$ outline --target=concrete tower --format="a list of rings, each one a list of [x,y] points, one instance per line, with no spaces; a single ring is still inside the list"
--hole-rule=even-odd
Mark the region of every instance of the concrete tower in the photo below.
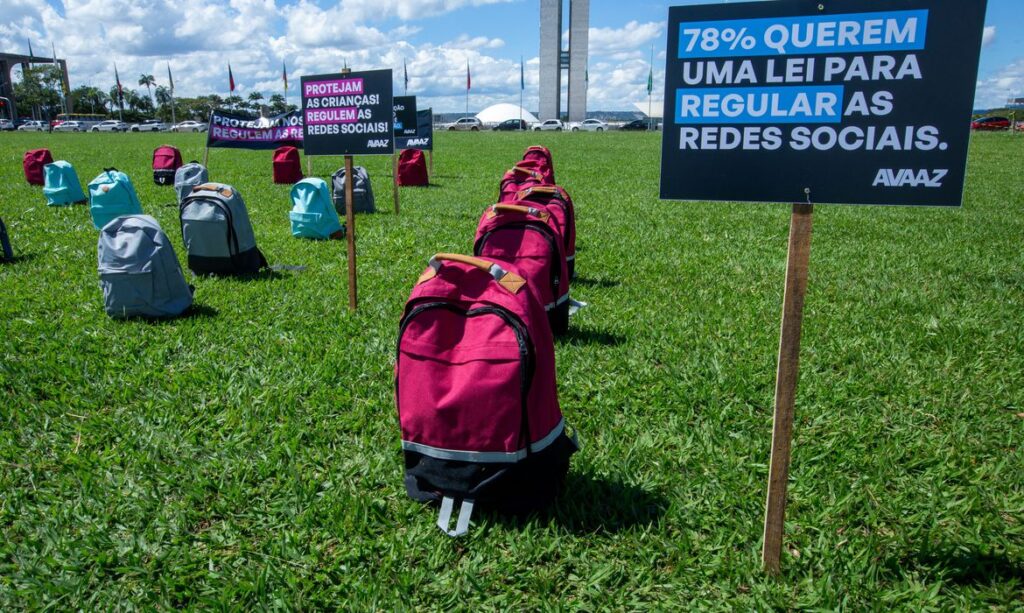
[[[561,118],[561,95],[562,69],[568,69],[568,120],[581,122],[586,116],[588,43],[589,21],[589,0],[569,0],[569,51],[562,50],[562,0],[540,0],[540,55],[539,120]]]

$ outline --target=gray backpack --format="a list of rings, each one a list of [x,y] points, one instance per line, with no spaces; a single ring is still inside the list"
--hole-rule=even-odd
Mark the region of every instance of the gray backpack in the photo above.
[[[218,183],[206,183],[195,186],[180,204],[180,220],[183,239],[188,258],[188,267],[197,274],[236,275],[253,275],[268,264],[256,245],[255,238],[245,204],[239,192],[231,186]]]
[[[106,313],[113,318],[143,317],[152,318],[173,317],[179,315],[193,304],[192,290],[186,281],[170,240],[153,217],[146,215],[120,216],[104,226],[99,235],[98,248],[98,269]]]
[[[12,261],[14,257],[13,252],[6,227],[1,217],[0,220],[0,262]]]
[[[355,177],[353,184],[353,212],[362,213],[375,213],[375,201],[369,176],[365,168],[361,166],[355,166],[353,170]],[[334,206],[339,215],[344,216],[346,212],[345,207],[345,169],[343,166],[332,175],[333,197]]]
[[[195,186],[209,182],[208,169],[198,162],[194,160],[180,167],[175,171],[174,178],[174,185],[179,205]]]

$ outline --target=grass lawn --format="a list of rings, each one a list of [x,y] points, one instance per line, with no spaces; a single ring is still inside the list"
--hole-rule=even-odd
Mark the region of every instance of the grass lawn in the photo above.
[[[104,315],[96,270],[96,237],[86,207],[48,208],[39,188],[25,185],[20,164],[23,151],[43,145],[74,164],[84,185],[106,166],[132,175],[145,210],[159,220],[183,257],[172,190],[151,182],[151,151],[164,141],[181,147],[186,160],[202,158],[203,135],[2,133],[0,137],[0,215],[8,224],[19,260],[0,269],[0,609],[196,608],[553,610],[722,609],[1024,610],[1024,137],[982,133],[974,137],[962,210],[820,206],[815,216],[782,577],[770,580],[760,572],[760,545],[789,213],[787,205],[659,202],[660,134],[438,134],[432,189],[403,188],[400,217],[392,215],[387,158],[356,158],[374,178],[379,214],[358,216],[359,311],[347,310],[345,244],[294,240],[288,231],[289,187],[271,184],[271,153],[218,149],[210,154],[211,179],[237,186],[248,204],[259,245],[272,263],[307,266],[250,280],[195,278],[197,313],[168,323],[116,322]],[[585,445],[573,460],[566,496],[548,512],[520,522],[482,513],[466,539],[450,540],[435,527],[436,512],[405,497],[392,376],[398,318],[415,279],[435,251],[469,252],[479,213],[496,195],[499,176],[535,141],[552,148],[558,177],[577,202],[579,243],[575,298],[590,303],[556,346],[561,408]],[[313,171],[324,178],[341,165],[341,158],[316,158]]]

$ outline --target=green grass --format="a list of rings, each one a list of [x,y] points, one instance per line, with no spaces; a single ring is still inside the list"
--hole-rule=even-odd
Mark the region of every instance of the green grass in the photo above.
[[[212,151],[211,178],[237,186],[249,206],[259,244],[272,263],[308,267],[251,280],[196,278],[197,315],[169,322],[112,321],[104,313],[96,273],[95,236],[86,207],[50,208],[21,175],[22,151],[42,145],[75,165],[83,182],[113,165],[133,176],[146,212],[158,218],[182,256],[172,191],[151,184],[150,152],[165,140],[182,148],[186,159],[201,158],[203,140],[195,135],[0,135],[0,213],[10,228],[20,260],[0,270],[0,609],[196,608],[553,610],[736,609],[1022,610],[1024,604],[1024,185],[1019,170],[1024,138],[986,133],[973,139],[964,207],[959,210],[824,206],[816,208],[782,577],[766,578],[758,567],[789,206],[658,201],[658,134],[438,134],[433,189],[402,189],[401,217],[391,215],[386,158],[362,158],[375,182],[380,214],[358,216],[359,311],[347,311],[345,244],[293,240],[288,230],[289,188],[270,183],[270,152]],[[528,144],[540,141],[554,151],[558,176],[577,201],[579,237],[577,298],[590,303],[556,346],[561,408],[584,442],[573,462],[567,494],[551,511],[520,522],[481,514],[467,539],[451,540],[434,527],[436,512],[405,497],[391,378],[398,319],[413,282],[435,251],[469,252],[478,215],[496,194],[498,179]],[[325,178],[342,160],[317,158],[313,169]]]

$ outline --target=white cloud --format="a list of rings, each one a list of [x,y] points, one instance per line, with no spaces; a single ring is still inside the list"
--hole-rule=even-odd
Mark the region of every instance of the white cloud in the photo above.
[[[1004,105],[1009,98],[1024,96],[1024,56],[1007,65],[994,75],[978,81],[977,86],[975,104],[975,108],[992,108]]]
[[[989,45],[994,42],[996,35],[996,26],[986,26],[983,31],[982,46],[985,47]]]
[[[652,22],[641,24],[636,21],[631,21],[622,28],[589,28],[589,53],[593,56],[609,55],[618,52],[634,50],[640,47],[648,46],[660,36],[665,25],[663,22]]]

